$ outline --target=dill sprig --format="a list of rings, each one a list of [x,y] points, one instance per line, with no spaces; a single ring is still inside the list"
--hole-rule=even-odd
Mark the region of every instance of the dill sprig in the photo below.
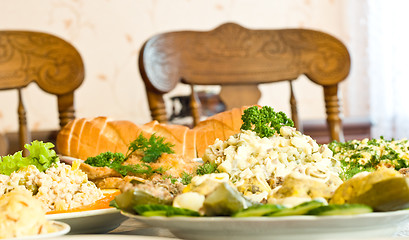
[[[131,142],[128,149],[127,158],[136,151],[141,151],[143,154],[142,161],[147,163],[151,163],[156,161],[163,153],[175,153],[172,149],[174,145],[168,142],[165,142],[165,138],[152,134],[149,139],[145,138],[141,133],[135,140]]]

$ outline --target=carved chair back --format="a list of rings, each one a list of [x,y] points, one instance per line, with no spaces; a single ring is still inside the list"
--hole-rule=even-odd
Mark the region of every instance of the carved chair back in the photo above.
[[[46,33],[27,31],[0,31],[0,90],[5,90],[16,89],[18,93],[19,142],[20,144],[20,149],[24,149],[24,144],[31,142],[31,135],[27,125],[26,112],[23,101],[22,89],[32,82],[34,82],[44,91],[57,96],[60,125],[62,127],[75,117],[74,102],[74,92],[82,83],[84,79],[84,65],[81,57],[77,50],[71,44],[60,38]]]
[[[347,78],[350,70],[350,56],[347,49],[343,43],[331,35],[318,31],[303,29],[258,30],[248,29],[233,23],[226,23],[213,30],[205,32],[191,31],[167,32],[152,37],[145,42],[140,52],[139,59],[139,69],[146,88],[149,105],[152,117],[160,122],[167,122],[167,115],[163,95],[174,89],[178,83],[190,84],[192,89],[191,101],[192,115],[196,124],[199,120],[200,115],[199,110],[200,104],[193,90],[195,85],[221,85],[220,97],[228,109],[248,105],[256,104],[261,95],[258,84],[289,81],[290,88],[290,101],[292,116],[297,128],[301,129],[300,122],[298,118],[296,100],[291,83],[303,74],[315,83],[323,86],[327,118],[331,139],[343,141],[342,121],[340,115],[340,107],[338,95],[338,84]]]

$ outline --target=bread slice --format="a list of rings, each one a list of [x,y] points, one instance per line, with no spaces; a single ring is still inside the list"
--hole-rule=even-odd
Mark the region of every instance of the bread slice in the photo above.
[[[232,135],[240,132],[240,128],[242,123],[241,116],[243,112],[247,107],[243,107],[220,113],[215,115],[201,122],[193,129],[180,125],[175,125],[163,124],[156,121],[152,121],[143,125],[137,125],[130,121],[119,121],[110,119],[107,117],[84,118],[76,119],[68,123],[59,133],[57,137],[57,148],[60,154],[85,160],[89,157],[108,151],[126,154],[128,149],[129,143],[137,138],[142,133],[147,139],[153,134],[163,137],[169,142],[175,145],[174,148],[175,153],[189,159],[200,157],[204,154],[206,148],[214,143],[216,139],[225,140]]]

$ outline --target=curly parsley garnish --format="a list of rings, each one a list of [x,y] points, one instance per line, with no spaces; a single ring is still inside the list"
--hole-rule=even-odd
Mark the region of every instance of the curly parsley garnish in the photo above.
[[[282,126],[289,126],[293,127],[294,125],[293,121],[287,117],[285,113],[280,111],[281,112],[275,112],[273,108],[268,106],[263,106],[261,109],[257,106],[253,106],[246,109],[243,114],[241,118],[243,122],[241,129],[244,130],[251,130],[257,133],[258,136],[263,137],[269,137],[274,135],[274,133],[279,132]]]

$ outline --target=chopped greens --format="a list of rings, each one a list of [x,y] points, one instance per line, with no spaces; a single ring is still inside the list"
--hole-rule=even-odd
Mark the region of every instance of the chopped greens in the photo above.
[[[185,185],[191,184],[190,183],[193,177],[193,175],[185,172],[183,172],[182,175],[181,183]]]
[[[58,157],[53,149],[54,145],[55,144],[48,142],[45,143],[41,141],[35,140],[30,144],[26,144],[24,147],[29,150],[30,153],[28,157],[22,157],[22,151],[19,151],[12,155],[5,156],[0,159],[0,174],[9,175],[13,172],[30,165],[34,165],[38,170],[43,172],[47,169],[55,164],[59,161]]]
[[[377,166],[382,165],[392,166],[397,170],[409,167],[409,152],[408,150],[409,144],[407,139],[397,140],[385,140],[382,136],[381,138],[368,140],[369,139],[357,140],[353,140],[345,142],[332,141],[328,146],[334,152],[334,158],[340,161],[343,170],[340,176],[343,180],[347,180],[356,174],[364,171],[373,172]]]
[[[85,163],[95,167],[108,167],[118,172],[123,176],[125,176],[130,173],[137,174],[145,174],[149,176],[155,173],[163,173],[164,169],[160,168],[154,169],[148,164],[154,162],[164,153],[173,153],[172,149],[173,145],[169,143],[165,143],[163,137],[158,137],[153,133],[149,139],[140,134],[137,139],[130,143],[126,156],[121,153],[104,152],[94,157],[88,157]],[[145,162],[141,164],[129,165],[122,165],[135,151],[139,151],[143,154],[142,161]]]
[[[268,106],[263,106],[261,109],[257,106],[253,106],[246,109],[243,114],[241,118],[243,122],[241,129],[244,130],[251,130],[257,133],[261,137],[269,137],[273,135],[277,132],[279,133],[282,126],[289,126],[293,127],[294,125],[293,121],[287,117],[285,113],[280,111],[279,113],[275,112],[273,108]]]
[[[218,172],[216,164],[208,162],[198,166],[196,170],[195,174],[191,174],[184,172],[182,173],[181,182],[182,184],[186,185],[190,184],[192,179],[194,176],[195,175],[203,175],[207,174],[216,173]]]
[[[202,175],[214,173],[218,172],[217,169],[217,165],[213,163],[207,162],[202,165],[201,165],[197,168],[196,173],[198,175]]]

